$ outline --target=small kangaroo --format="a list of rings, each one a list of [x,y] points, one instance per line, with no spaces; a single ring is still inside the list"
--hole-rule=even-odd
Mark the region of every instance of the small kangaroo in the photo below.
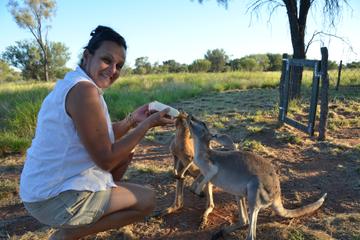
[[[258,213],[262,209],[271,206],[276,213],[282,217],[291,218],[297,217],[311,213],[321,207],[327,194],[325,193],[320,199],[315,202],[296,209],[290,210],[284,208],[282,202],[280,184],[279,178],[272,164],[261,157],[252,153],[244,151],[217,151],[209,148],[209,143],[212,137],[205,123],[189,115],[187,119],[194,143],[194,164],[198,166],[204,177],[194,192],[199,192],[205,184],[209,182],[214,185],[221,188],[226,192],[235,195],[239,204],[240,216],[240,221],[237,223],[221,230],[214,235],[212,239],[216,239],[225,235],[239,228],[243,225],[250,219],[247,240],[254,240],[256,237],[256,226]],[[247,197],[249,212],[249,218],[245,218],[246,212],[246,206],[244,206],[245,197]],[[213,191],[206,191],[211,194]]]
[[[178,210],[183,207],[183,198],[184,182],[185,174],[187,173],[195,179],[190,187],[194,193],[195,189],[202,179],[204,177],[200,174],[200,170],[194,165],[190,164],[193,160],[194,155],[194,151],[193,142],[190,135],[190,131],[187,125],[186,120],[187,115],[184,111],[180,110],[180,113],[176,119],[175,124],[176,129],[175,136],[171,143],[169,148],[170,152],[173,156],[174,162],[174,175],[176,179],[176,189],[174,201],[172,205],[165,209],[155,213],[154,216],[161,216],[169,214]],[[198,195],[203,196],[201,189]]]

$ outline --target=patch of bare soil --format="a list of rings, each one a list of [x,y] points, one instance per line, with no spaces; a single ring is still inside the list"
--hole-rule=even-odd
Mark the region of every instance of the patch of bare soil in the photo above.
[[[328,193],[325,203],[320,209],[311,215],[293,219],[286,219],[276,216],[269,208],[259,212],[257,228],[257,239],[328,239],[351,240],[360,239],[360,128],[345,128],[328,132],[328,141],[320,142],[293,128],[277,124],[277,116],[271,112],[276,104],[276,89],[272,90],[255,89],[246,91],[234,91],[203,96],[198,99],[193,99],[172,104],[201,118],[207,118],[210,126],[216,131],[230,134],[241,149],[246,140],[256,141],[261,144],[263,151],[257,148],[253,150],[273,163],[276,167],[280,176],[284,207],[292,209],[316,201],[324,192]],[[170,239],[182,240],[195,239],[199,240],[208,239],[223,226],[234,223],[237,218],[237,209],[234,198],[215,186],[214,191],[215,210],[209,215],[209,224],[205,229],[199,230],[200,220],[206,204],[206,199],[198,197],[188,190],[192,180],[187,176],[184,194],[184,207],[175,213],[159,218],[149,218],[142,222],[136,223],[118,230],[111,230],[85,239]],[[126,181],[151,185],[157,193],[157,210],[165,208],[173,202],[175,191],[175,180],[172,176],[173,159],[168,150],[168,146],[173,135],[174,128],[163,128],[155,130],[155,137],[150,141],[143,141],[138,147]],[[0,206],[0,239],[28,239],[40,239],[49,232],[47,228],[28,215],[20,202],[19,203]],[[247,232],[247,226],[227,236],[227,239],[245,239]],[[18,179],[20,168],[12,171],[1,171],[0,179],[10,178]],[[259,131],[249,131],[248,126],[261,127]],[[257,111],[263,111],[258,119],[254,118]],[[147,166],[150,168],[139,170],[137,166]],[[220,117],[227,117],[226,121]],[[261,101],[257,100],[260,95]]]

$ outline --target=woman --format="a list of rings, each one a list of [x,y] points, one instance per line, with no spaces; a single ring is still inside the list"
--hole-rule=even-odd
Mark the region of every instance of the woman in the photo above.
[[[51,237],[51,239],[78,239],[84,236],[114,228],[118,228],[142,219],[151,213],[155,205],[154,192],[149,188],[135,184],[120,182],[131,160],[135,146],[141,141],[148,130],[152,127],[175,123],[167,116],[168,109],[150,115],[147,104],[137,109],[123,120],[116,123],[111,123],[106,104],[102,95],[102,89],[108,88],[116,81],[125,62],[127,45],[124,38],[112,29],[104,26],[99,26],[91,33],[92,37],[85,48],[81,62],[75,71],[68,73],[63,80],[59,80],[52,91],[45,99],[39,112],[35,136],[28,151],[20,183],[20,195],[28,212],[41,222],[59,229]]]

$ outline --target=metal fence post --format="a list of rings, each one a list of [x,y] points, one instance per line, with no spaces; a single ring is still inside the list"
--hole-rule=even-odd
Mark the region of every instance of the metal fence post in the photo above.
[[[338,74],[337,78],[336,91],[338,91],[339,86],[340,82],[342,67],[342,61],[341,59],[338,69]]]

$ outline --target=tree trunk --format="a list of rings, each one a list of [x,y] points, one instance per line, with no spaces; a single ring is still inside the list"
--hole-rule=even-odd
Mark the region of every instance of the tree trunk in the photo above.
[[[291,99],[300,98],[301,96],[301,87],[303,71],[303,67],[297,66],[293,66],[291,70],[290,81],[289,98]],[[298,59],[305,59],[305,57],[300,55],[301,56],[297,55],[294,54],[293,58]]]
[[[43,61],[44,77],[45,81],[48,82],[49,80],[49,70],[48,53],[48,46],[42,43],[44,42],[40,41],[39,43],[42,51],[43,53],[43,57],[44,63]]]
[[[307,14],[311,5],[310,0],[300,0],[300,9],[298,15],[297,0],[283,0],[284,3],[287,9],[287,12],[289,23],[291,35],[291,40],[293,48],[293,58],[298,59],[306,59],[305,52],[305,44],[304,40]],[[289,95],[290,99],[299,98],[301,95],[301,87],[303,67],[293,67],[291,73],[290,82],[291,86]]]
[[[45,81],[48,82],[49,80],[49,69],[48,64],[49,66],[48,61],[47,53],[44,57],[44,73]]]

